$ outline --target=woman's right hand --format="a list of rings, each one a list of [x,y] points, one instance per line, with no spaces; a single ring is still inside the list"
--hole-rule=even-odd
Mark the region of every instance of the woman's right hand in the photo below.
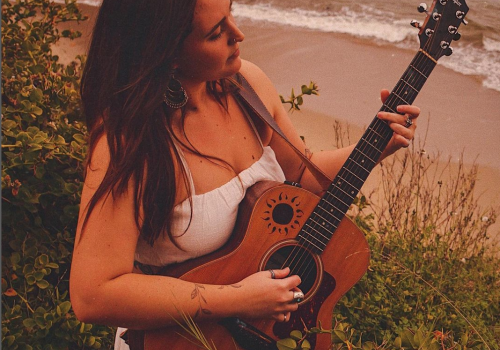
[[[239,317],[254,318],[269,318],[282,322],[290,319],[290,313],[297,310],[298,304],[294,299],[294,292],[300,292],[298,286],[301,282],[300,276],[295,275],[289,276],[291,270],[288,268],[273,270],[274,274],[274,278],[269,270],[258,272],[249,276],[238,283],[244,300],[239,307],[240,311]]]

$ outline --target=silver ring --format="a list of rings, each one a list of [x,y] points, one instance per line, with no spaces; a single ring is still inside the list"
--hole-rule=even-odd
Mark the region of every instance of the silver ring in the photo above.
[[[294,292],[293,295],[293,301],[297,303],[298,303],[303,300],[304,296],[305,295],[301,292]]]
[[[403,125],[407,128],[408,128],[413,125],[413,123],[411,119],[410,119],[408,115],[407,118],[405,122],[405,125]]]
[[[284,322],[288,321],[287,320],[287,317],[285,313],[284,315]]]
[[[269,270],[268,270],[271,274],[271,278],[274,279],[275,279],[275,272],[271,269]]]

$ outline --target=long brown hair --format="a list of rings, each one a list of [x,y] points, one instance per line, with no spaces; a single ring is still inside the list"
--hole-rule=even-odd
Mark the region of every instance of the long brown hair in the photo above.
[[[174,157],[179,161],[171,136],[169,112],[162,102],[175,56],[187,35],[191,32],[196,0],[103,0],[96,22],[86,64],[82,75],[81,94],[89,132],[89,151],[87,160],[89,164],[97,142],[102,135],[106,134],[110,152],[110,163],[104,178],[88,205],[84,226],[98,201],[110,195],[114,196],[124,194],[131,180],[134,186],[135,221],[143,238],[152,245],[162,232],[166,231],[174,243],[169,228],[176,195],[176,183]],[[206,85],[216,95],[215,83],[211,82]],[[141,206],[144,214],[139,218]]]

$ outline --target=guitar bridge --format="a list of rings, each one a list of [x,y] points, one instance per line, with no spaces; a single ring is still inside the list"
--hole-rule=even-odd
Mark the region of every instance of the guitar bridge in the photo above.
[[[225,327],[230,332],[236,343],[246,350],[277,350],[276,341],[267,335],[251,325],[238,318],[225,318],[220,321],[219,324]]]

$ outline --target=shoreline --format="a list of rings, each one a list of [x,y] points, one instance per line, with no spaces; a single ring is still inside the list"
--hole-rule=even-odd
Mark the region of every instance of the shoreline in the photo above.
[[[267,23],[244,20],[239,25],[247,37],[241,44],[242,57],[258,65],[273,81],[279,93],[288,98],[292,88],[299,92],[300,85],[315,81],[320,87],[320,96],[305,96],[302,110],[288,114],[296,128],[313,152],[335,148],[334,125],[336,121],[349,128],[351,144],[356,142],[381,106],[379,91],[383,87],[390,89],[397,81],[413,57],[414,53],[387,45],[380,45],[351,37],[345,34],[315,32],[305,29],[282,27]],[[460,155],[464,152],[464,163],[469,167],[475,162],[476,154],[479,168],[475,197],[481,195],[479,204],[483,207],[500,205],[500,152],[495,152],[500,126],[500,92],[482,87],[477,77],[461,75],[438,64],[415,103],[422,109],[414,145],[418,145],[425,139],[425,148],[430,156],[441,154],[440,161],[446,162],[450,155],[452,163],[458,163]],[[74,23],[62,25],[82,31],[82,37],[74,41],[64,40],[53,50],[59,54],[61,62],[70,62],[76,55],[85,53],[98,8],[80,4],[80,9],[91,19],[79,24]],[[362,189],[366,193],[379,184],[375,170]],[[490,234],[500,243],[500,222],[490,229]]]

